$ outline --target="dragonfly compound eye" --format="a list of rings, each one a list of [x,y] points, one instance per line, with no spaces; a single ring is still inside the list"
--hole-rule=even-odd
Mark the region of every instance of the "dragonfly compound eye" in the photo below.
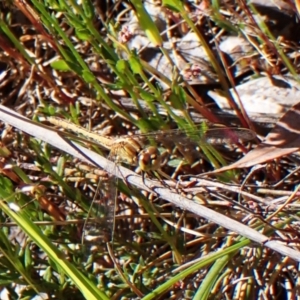
[[[152,146],[151,146],[140,152],[138,159],[138,163],[141,170],[145,171],[156,170],[160,168],[161,164],[161,156],[157,148]]]

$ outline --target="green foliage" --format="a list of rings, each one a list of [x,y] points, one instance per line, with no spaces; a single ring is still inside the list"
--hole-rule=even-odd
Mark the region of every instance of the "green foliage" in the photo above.
[[[204,225],[194,215],[185,217],[185,213],[165,204],[161,200],[133,188],[125,181],[118,184],[121,206],[115,229],[121,233],[109,244],[104,233],[96,242],[81,244],[84,222],[89,216],[106,215],[105,205],[90,210],[93,196],[99,202],[97,181],[105,181],[93,170],[82,172],[83,167],[69,155],[63,154],[39,141],[18,134],[14,140],[22,157],[26,157],[31,169],[25,171],[17,165],[13,165],[7,172],[0,175],[0,219],[2,226],[0,232],[0,285],[8,289],[11,297],[17,299],[13,284],[26,285],[21,295],[22,299],[31,298],[40,293],[56,299],[108,299],[116,297],[149,299],[168,298],[177,284],[198,274],[202,275],[201,282],[194,289],[186,288],[184,295],[187,299],[206,299],[220,286],[225,287],[220,283],[230,267],[231,261],[243,247],[248,246],[251,241],[230,236],[223,228],[215,235],[215,227],[208,223]],[[184,81],[177,71],[171,79],[158,73],[139,57],[137,51],[131,51],[118,40],[116,31],[121,28],[112,20],[106,25],[90,0],[78,1],[41,1],[31,0],[36,16],[36,30],[55,53],[56,60],[49,63],[51,71],[63,74],[61,83],[55,80],[48,90],[60,100],[49,102],[37,86],[33,93],[37,93],[39,102],[32,118],[39,121],[40,115],[64,117],[79,125],[84,122],[81,101],[92,100],[85,108],[92,116],[94,107],[107,107],[116,115],[107,117],[116,130],[129,128],[120,126],[122,122],[135,126],[143,133],[177,127],[186,131],[186,135],[202,150],[201,158],[212,170],[228,163],[214,147],[200,143],[208,128],[206,124],[196,127],[190,115],[190,108],[198,109],[200,105],[194,98],[193,92]],[[205,36],[185,9],[182,0],[163,0],[163,7],[178,13],[189,29],[195,32],[203,45],[216,72],[225,93],[228,93],[228,84],[218,58],[214,54]],[[0,19],[1,34],[6,36],[24,60],[25,70],[35,69],[41,78],[40,84],[46,86],[51,73],[44,71],[19,40],[10,27],[11,18],[9,13]],[[139,0],[135,0],[130,3],[135,10],[140,26],[150,41],[172,62],[163,45],[163,40],[157,27]],[[242,33],[242,29],[221,17],[218,1],[212,1],[211,19],[215,25],[232,33]],[[178,149],[173,149],[165,166],[167,170],[183,167],[185,175],[195,171],[187,157],[177,157]],[[134,111],[127,110],[113,99],[113,95],[122,90],[136,106]],[[99,75],[102,65],[95,71],[90,68],[89,59],[95,56],[94,65],[100,62],[109,67],[113,80],[106,80]],[[149,77],[152,73],[171,89],[169,94]],[[199,225],[201,234],[188,228],[184,233],[186,219]],[[13,152],[3,147],[1,151],[1,157],[14,159]],[[17,228],[27,236],[21,241],[15,239],[13,230]],[[109,231],[113,225],[104,225],[95,218],[95,227]],[[237,176],[229,172],[219,179],[229,182]],[[63,86],[71,83],[71,92],[65,93]],[[83,99],[77,99],[77,93],[71,94],[72,90],[82,93]],[[181,194],[181,185],[177,182],[174,189]],[[199,237],[195,247],[190,241]],[[284,61],[285,55],[275,43]],[[164,115],[157,108],[158,103],[164,110]],[[143,225],[137,230],[135,222],[139,222]],[[291,73],[293,68],[285,61]],[[93,144],[80,140],[87,146]],[[202,256],[195,261],[195,254]],[[166,185],[174,183],[170,178]],[[223,245],[220,241],[221,237],[226,241]],[[107,188],[102,184],[99,191]],[[160,181],[161,174],[155,174]],[[42,24],[42,28],[38,28],[37,24]]]

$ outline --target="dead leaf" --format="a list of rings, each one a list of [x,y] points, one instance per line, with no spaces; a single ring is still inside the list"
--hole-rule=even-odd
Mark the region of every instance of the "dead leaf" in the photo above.
[[[55,219],[53,220],[61,221],[65,221],[66,219],[65,215],[63,213],[60,208],[47,199],[47,197],[41,196],[37,196],[37,199],[39,203],[41,208],[43,209],[50,215]]]
[[[254,114],[266,115],[273,114],[282,114],[287,112],[292,106],[297,104],[300,97],[300,86],[299,82],[288,76],[283,77],[278,75],[271,78],[267,77],[263,77],[255,79],[237,86],[236,87],[237,96],[233,88],[229,90],[234,100],[238,105],[240,99],[247,113],[250,116]],[[209,91],[208,94],[223,111],[225,109],[230,110],[231,108],[226,97],[223,95],[213,91]]]
[[[21,181],[18,175],[13,171],[12,167],[9,167],[9,168],[4,164],[6,163],[0,162],[0,173],[1,173],[5,176],[9,178],[16,183],[19,184],[21,183]]]
[[[300,110],[300,103],[296,103],[291,109],[286,112],[283,116],[277,123],[273,130],[267,135],[264,141],[260,144],[255,149],[251,151],[238,161],[228,166],[219,169],[208,173],[211,174],[218,173],[237,168],[242,168],[251,167],[257,164],[265,163],[266,162],[292,153],[299,150],[300,146],[300,128],[299,124]]]

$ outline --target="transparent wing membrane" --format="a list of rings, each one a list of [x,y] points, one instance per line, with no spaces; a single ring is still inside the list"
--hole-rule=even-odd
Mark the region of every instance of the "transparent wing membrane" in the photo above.
[[[98,183],[98,187],[90,209],[88,213],[88,217],[85,221],[83,229],[83,233],[82,242],[89,245],[104,244],[112,240],[112,237],[114,225],[114,217],[115,193],[116,189],[112,187],[114,179],[112,177],[109,181],[104,184],[101,182]]]

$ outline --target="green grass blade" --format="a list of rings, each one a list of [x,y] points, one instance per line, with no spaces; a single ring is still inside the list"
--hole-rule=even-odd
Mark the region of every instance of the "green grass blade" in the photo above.
[[[43,250],[56,265],[60,272],[64,273],[71,278],[72,281],[76,284],[79,289],[87,299],[101,299],[108,300],[109,298],[102,292],[89,280],[72,264],[65,258],[63,253],[58,250],[51,242],[33,222],[29,219],[24,210],[14,211],[7,206],[4,201],[0,201],[0,207],[9,217],[15,221],[20,228]]]

